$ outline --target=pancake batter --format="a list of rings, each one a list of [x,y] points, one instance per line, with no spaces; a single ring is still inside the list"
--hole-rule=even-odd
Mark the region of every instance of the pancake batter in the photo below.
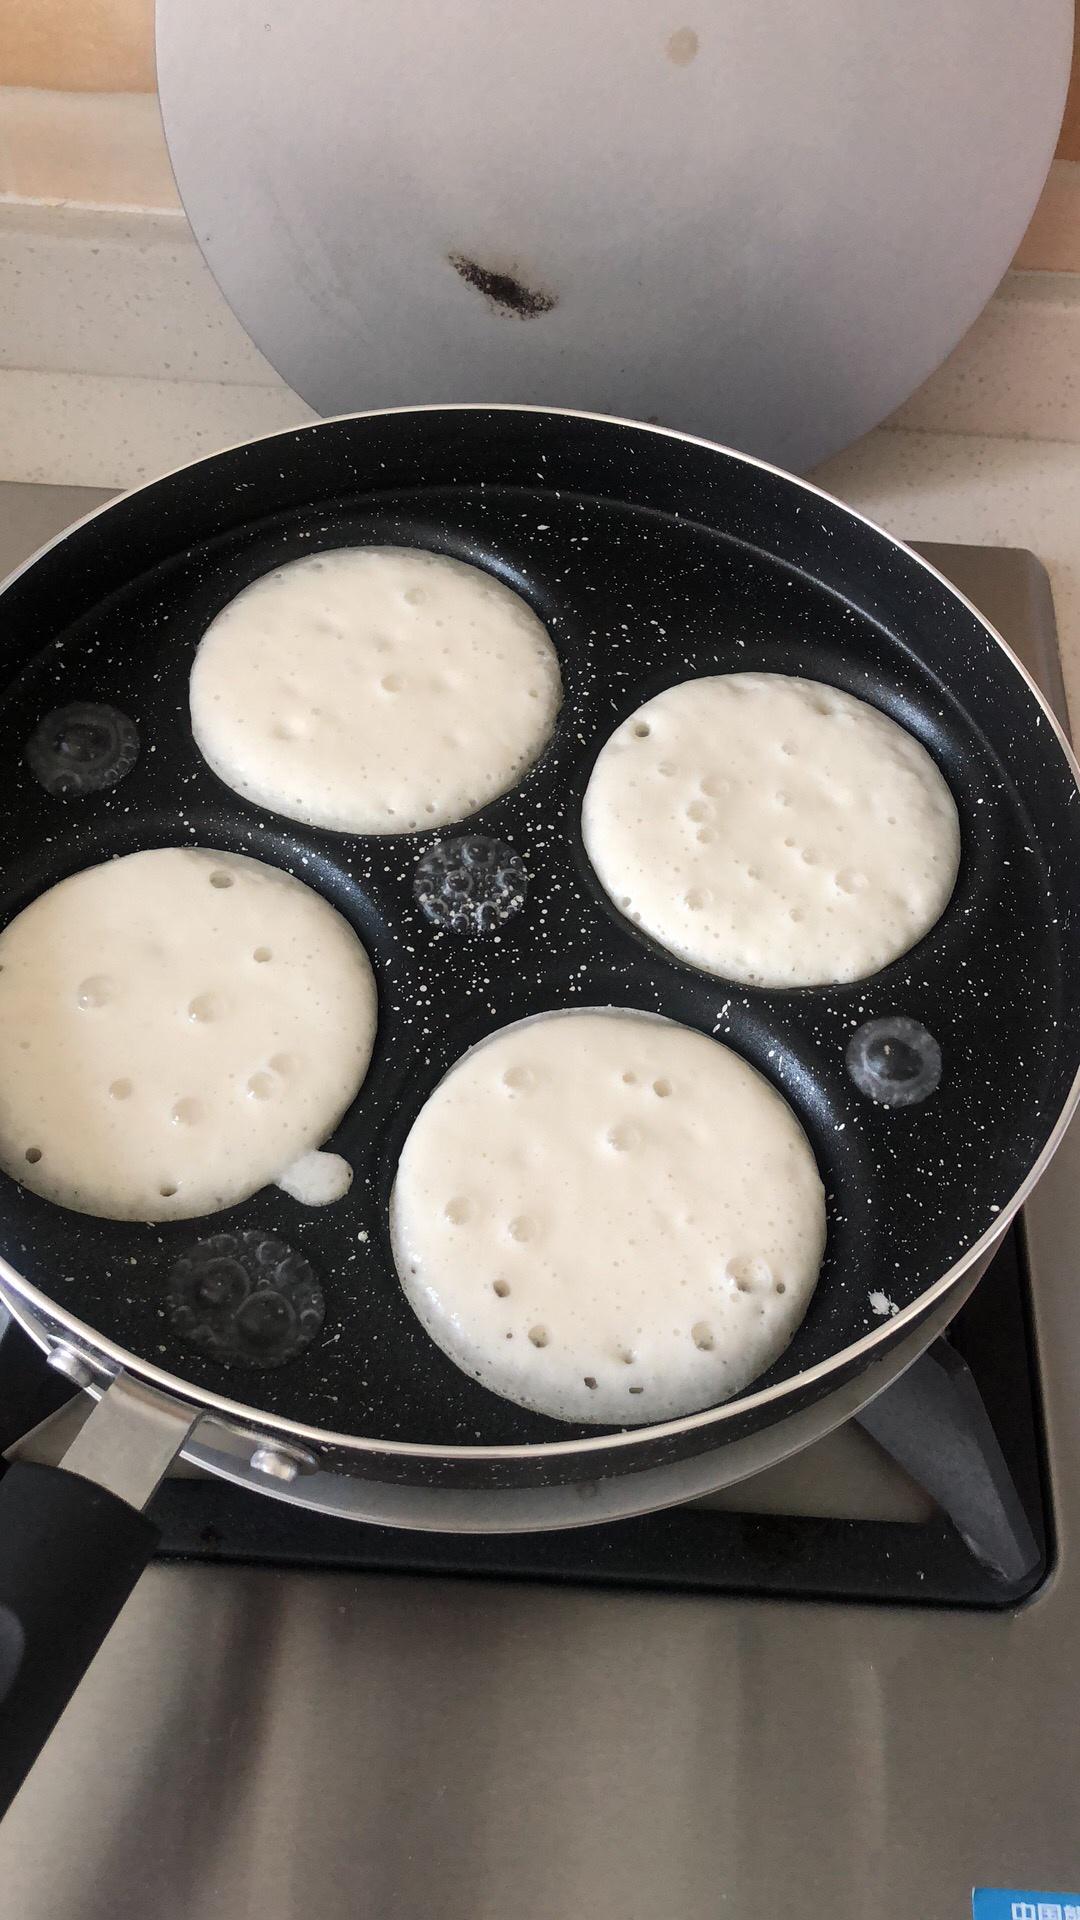
[[[35,1192],[76,1211],[120,1219],[155,1220],[202,1215],[230,1205],[282,1176],[325,1140],[355,1096],[367,1070],[376,1025],[376,989],[367,954],[351,928],[327,902],[295,878],[252,859],[205,849],[165,848],[131,855],[78,872],[35,900],[0,934],[0,1167]],[[338,1156],[318,1155],[321,1177],[304,1161],[298,1183],[322,1200],[337,1197],[352,1176]]]
[[[513,786],[540,755],[550,736],[563,695],[558,660],[546,630],[525,600],[481,568],[412,548],[352,548],[325,552],[278,568],[246,589],[217,615],[199,645],[190,680],[191,721],[196,743],[218,777],[256,805],[313,825],[345,831],[393,835],[458,822]]]
[[[956,805],[937,766],[918,740],[877,709],[831,686],[787,676],[751,673],[694,679],[671,687],[630,715],[603,747],[589,780],[581,818],[586,849],[604,888],[621,912],[687,964],[735,981],[775,988],[854,981],[878,971],[916,944],[938,920],[952,893],[959,864],[960,836]]]
[[[740,1391],[779,1356],[802,1320],[817,1279],[825,1243],[824,1195],[813,1154],[801,1126],[782,1097],[734,1052],[699,1032],[638,1012],[578,1010],[535,1017],[500,1030],[457,1061],[420,1111],[402,1151],[390,1207],[395,1258],[406,1296],[433,1339],[462,1369],[519,1405],[571,1420],[620,1425],[668,1419],[721,1401]]]

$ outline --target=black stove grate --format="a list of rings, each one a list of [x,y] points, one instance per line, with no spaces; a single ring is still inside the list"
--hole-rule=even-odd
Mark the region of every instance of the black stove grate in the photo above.
[[[1014,1228],[951,1330],[862,1416],[862,1424],[939,1502],[925,1523],[741,1513],[689,1505],[593,1528],[494,1536],[426,1534],[333,1519],[213,1479],[166,1480],[150,1509],[162,1532],[162,1556],[219,1563],[490,1577],[736,1595],[992,1608],[1012,1607],[1039,1589],[1053,1559],[1051,1515],[1042,1444],[1038,1378],[1022,1234]],[[63,1403],[72,1390],[46,1367],[40,1351],[12,1324],[0,1339],[0,1450]]]

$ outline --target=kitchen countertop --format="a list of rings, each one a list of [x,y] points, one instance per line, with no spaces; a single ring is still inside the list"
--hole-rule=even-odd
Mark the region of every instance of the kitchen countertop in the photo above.
[[[1073,717],[1080,717],[1080,445],[1071,442],[911,431],[882,427],[829,461],[812,476],[817,483],[903,539],[1025,546],[1038,554],[1048,569],[1054,595],[1065,684]]]

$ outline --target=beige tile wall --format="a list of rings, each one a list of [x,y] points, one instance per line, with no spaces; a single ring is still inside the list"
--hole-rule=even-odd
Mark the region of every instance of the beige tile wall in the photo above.
[[[0,195],[101,205],[166,207],[177,205],[154,100],[153,0],[0,0]],[[1017,257],[1017,266],[1080,273],[1080,30],[1078,26],[1071,84],[1055,165],[1043,199]]]
[[[155,85],[153,31],[154,0],[0,0],[0,84],[51,90],[90,92],[153,92]]]

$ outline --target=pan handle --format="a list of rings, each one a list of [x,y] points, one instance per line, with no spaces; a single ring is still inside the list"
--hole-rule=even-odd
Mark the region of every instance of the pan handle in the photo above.
[[[190,1432],[196,1418],[192,1411],[121,1374],[103,1394],[59,1467],[15,1460],[0,1482],[0,1814],[6,1811],[152,1555],[159,1531],[141,1511]]]

